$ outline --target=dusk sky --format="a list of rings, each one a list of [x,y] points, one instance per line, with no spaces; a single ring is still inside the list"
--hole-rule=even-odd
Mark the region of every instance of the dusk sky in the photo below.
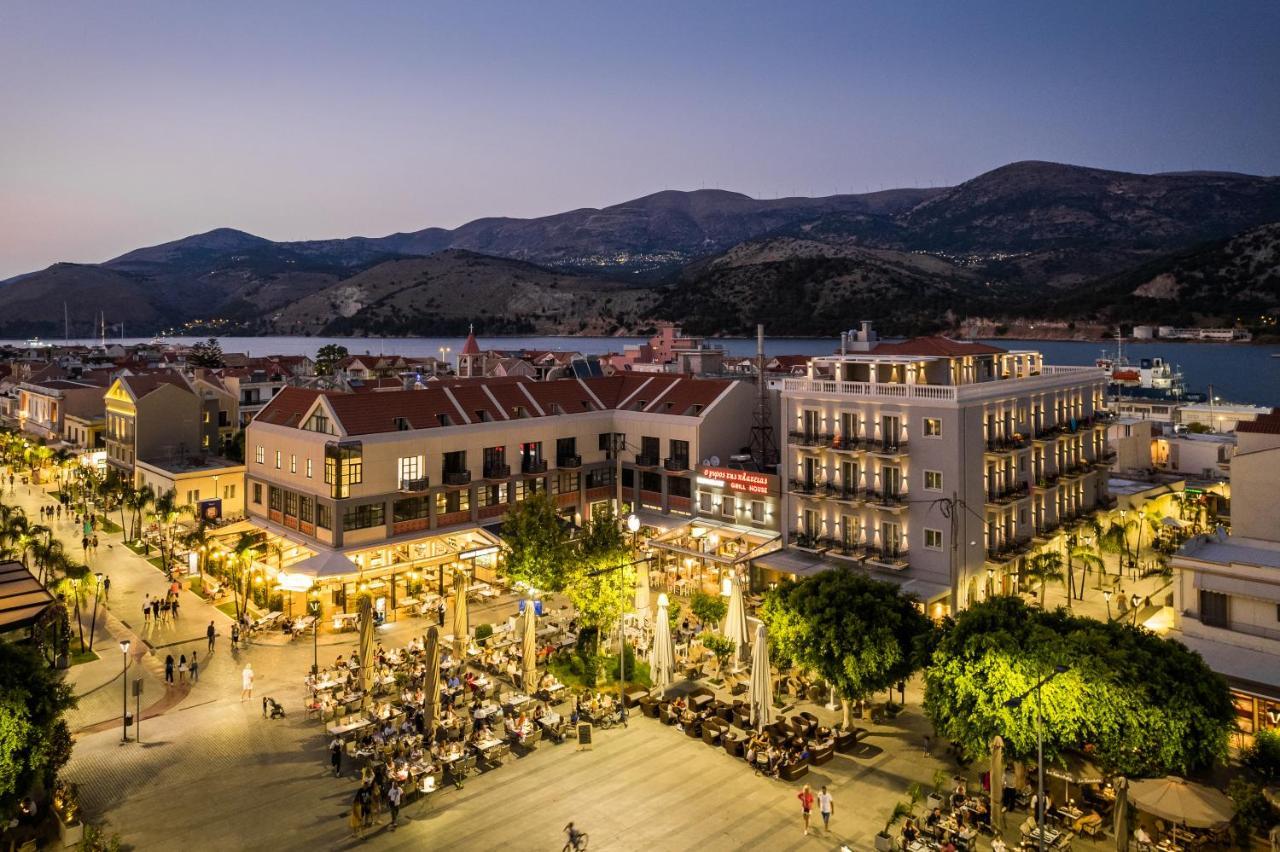
[[[761,197],[956,183],[1013,160],[1042,159],[1134,171],[1209,169],[1280,174],[1280,2],[944,3],[473,3],[431,7],[424,3],[1,3],[0,13],[0,279],[63,260],[97,262],[131,249],[226,225],[278,240],[370,235],[457,224],[484,215],[534,216],[585,206],[603,206],[667,188],[722,187]]]

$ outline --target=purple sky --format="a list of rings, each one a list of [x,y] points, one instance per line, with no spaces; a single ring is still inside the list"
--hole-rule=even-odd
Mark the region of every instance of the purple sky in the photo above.
[[[761,197],[956,183],[1011,160],[1044,159],[1136,171],[1212,169],[1280,173],[1280,4],[1273,2],[1125,3],[529,3],[207,3],[8,3],[0,16],[0,279],[62,260],[97,262],[131,249],[226,225],[278,240],[373,234],[458,224],[481,215],[528,216],[613,203],[666,188],[725,187]]]

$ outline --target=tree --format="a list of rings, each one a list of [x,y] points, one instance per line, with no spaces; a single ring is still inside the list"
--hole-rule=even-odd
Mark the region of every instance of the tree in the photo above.
[[[348,356],[348,351],[346,347],[336,344],[327,344],[319,347],[315,360],[315,367],[317,375],[324,376],[332,376],[340,362]]]
[[[616,516],[608,507],[592,513],[569,559],[564,590],[574,605],[582,622],[607,636],[634,603],[635,573],[626,536]]]
[[[32,647],[0,641],[0,817],[7,819],[13,815],[20,801],[37,787],[51,789],[58,772],[71,757],[72,740],[63,714],[76,705],[70,686],[62,681]]]
[[[1039,584],[1039,600],[1041,608],[1044,608],[1046,582],[1051,581],[1064,581],[1063,560],[1061,553],[1053,551],[1043,551],[1033,555],[1026,563],[1022,572],[1025,577]]]
[[[1048,612],[1031,607],[1018,598],[1002,595],[976,604],[960,614],[940,638],[925,673],[925,711],[940,736],[954,742],[972,759],[986,754],[990,740],[999,733],[1012,760],[1027,761],[1036,755],[1037,705],[1042,709],[1045,759],[1054,762],[1065,749],[1087,750],[1103,769],[1130,775],[1188,774],[1224,760],[1235,715],[1226,682],[1185,646],[1131,625],[1076,617],[1064,608]],[[1058,664],[1068,668],[1043,687],[1040,703],[1033,697],[1014,708],[1004,706],[1008,699],[1023,694]]]
[[[545,492],[540,492],[512,505],[503,521],[503,539],[506,545],[505,571],[512,580],[524,582],[541,591],[564,591],[574,555],[569,539],[569,533],[558,516],[550,495]]]
[[[194,344],[189,351],[186,357],[186,362],[188,366],[197,368],[216,369],[224,366],[224,354],[218,339],[210,337],[207,341]]]
[[[761,613],[777,660],[794,662],[818,672],[844,700],[844,728],[850,726],[850,703],[887,689],[916,670],[922,661],[920,652],[934,628],[912,598],[901,595],[897,587],[842,567],[793,583],[784,583],[767,594]]]
[[[723,597],[706,593],[700,590],[693,592],[690,603],[690,609],[704,627],[708,629],[717,629],[724,618],[727,610],[727,605]]]

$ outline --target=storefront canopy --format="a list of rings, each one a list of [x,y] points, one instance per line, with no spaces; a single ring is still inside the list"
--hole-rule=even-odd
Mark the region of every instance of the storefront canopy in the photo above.
[[[19,562],[0,562],[0,633],[28,627],[36,623],[54,601],[53,597],[32,573]]]

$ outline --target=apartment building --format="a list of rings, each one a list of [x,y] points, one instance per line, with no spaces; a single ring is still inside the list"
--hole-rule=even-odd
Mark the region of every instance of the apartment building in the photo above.
[[[544,382],[493,378],[436,381],[423,388],[360,394],[285,387],[249,425],[246,434],[246,510],[250,519],[314,551],[334,549],[357,556],[435,534],[499,521],[512,504],[542,490],[552,494],[562,515],[579,523],[617,494],[619,467],[624,502],[662,512],[691,515],[693,473],[700,458],[736,453],[747,440],[756,393],[750,384],[669,376],[617,376]]]
[[[1280,412],[1275,412],[1237,426],[1238,447],[1230,471],[1232,502],[1232,532],[1199,536],[1187,542],[1174,557],[1174,637],[1202,655],[1209,665],[1229,680],[1237,714],[1237,728],[1246,739],[1262,728],[1280,728],[1280,502],[1275,483],[1280,480]]]
[[[107,463],[133,476],[138,460],[173,462],[182,458],[219,454],[230,442],[238,421],[237,400],[217,378],[200,371],[192,378],[173,370],[118,377],[103,394],[105,407]]]
[[[229,393],[237,399],[238,416],[236,426],[242,428],[282,389],[287,386],[293,376],[282,366],[268,365],[225,368],[217,371],[218,377]]]
[[[90,449],[96,439],[95,424],[99,430],[104,417],[103,386],[90,380],[61,379],[21,382],[18,386],[17,419],[22,430],[48,442],[65,441],[72,446]]]
[[[962,607],[992,590],[1011,590],[1027,552],[1108,499],[1105,469],[1110,461],[1104,422],[1099,417],[1106,383],[1099,369],[1046,366],[1040,354],[936,337],[883,344],[867,326],[843,342],[841,354],[813,358],[807,376],[781,379],[783,427],[787,434],[781,471],[786,489],[786,541],[831,560],[852,562],[905,584],[911,581],[936,615]]]

